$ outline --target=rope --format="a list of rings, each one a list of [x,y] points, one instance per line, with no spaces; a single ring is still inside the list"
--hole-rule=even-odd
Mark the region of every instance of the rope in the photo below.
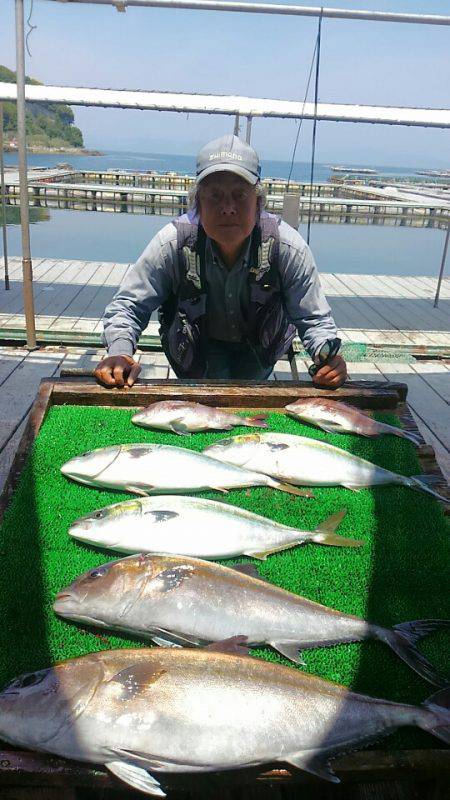
[[[28,32],[27,32],[25,41],[27,52],[30,57],[32,57],[32,55],[29,48],[28,41],[31,34],[37,27],[36,25],[32,25],[31,23],[31,19],[33,11],[33,4],[34,0],[31,0],[30,10],[29,15],[27,20],[27,24],[29,28]]]
[[[286,190],[288,193],[290,184],[296,153],[300,133],[303,121],[303,115],[306,102],[309,90],[310,82],[316,54],[318,43],[318,39],[316,36],[316,40],[312,57],[310,67],[305,93],[302,106],[302,116],[301,116],[294,146],[290,167]]]
[[[308,213],[307,242],[309,246],[310,240],[310,234],[312,210],[312,193],[314,173],[315,159],[316,134],[317,118],[318,91],[319,85],[320,54],[321,36],[321,30],[323,15],[323,8],[322,6],[320,13],[318,24],[317,45],[315,83],[314,116],[312,140],[311,166],[310,181],[309,211]]]

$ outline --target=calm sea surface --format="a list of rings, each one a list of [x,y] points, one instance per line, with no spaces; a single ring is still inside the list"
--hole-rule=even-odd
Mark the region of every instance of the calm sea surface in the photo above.
[[[432,229],[333,224],[317,224],[312,226],[311,244],[319,269],[323,272],[437,276],[444,243],[444,232]],[[159,216],[43,209],[41,219],[31,224],[32,257],[124,262],[134,262],[151,238],[170,218]],[[108,152],[101,156],[28,155],[28,166],[53,166],[66,159],[75,169],[115,169],[173,171],[192,174],[195,168],[195,157]],[[21,254],[20,228],[17,224],[7,224],[8,253],[14,257]],[[290,163],[275,161],[263,161],[263,175],[284,178],[288,176]],[[309,178],[309,164],[299,162],[294,167],[293,178],[300,180]],[[414,173],[414,169],[385,167],[375,167],[380,174],[405,175]],[[317,164],[314,179],[320,182],[328,179],[330,172],[328,165]],[[17,154],[6,153],[5,159],[6,164],[17,164]],[[304,225],[299,230],[305,236]],[[0,240],[0,254],[4,253]]]

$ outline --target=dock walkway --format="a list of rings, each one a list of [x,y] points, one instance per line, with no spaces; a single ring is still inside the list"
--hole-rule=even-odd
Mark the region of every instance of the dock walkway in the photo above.
[[[343,341],[385,346],[450,347],[450,278],[445,278],[442,283],[439,308],[432,307],[437,280],[427,277],[414,277],[321,273],[321,281],[330,304]],[[45,341],[93,344],[100,344],[101,317],[106,306],[112,298],[130,265],[122,263],[35,258],[33,262],[36,321],[37,329],[45,334]],[[20,258],[9,258],[10,290],[6,292],[0,283],[0,340],[10,340],[24,335],[25,323],[22,294],[22,270]],[[157,336],[159,328],[154,314],[142,340],[144,344]],[[0,258],[0,276],[3,272],[3,260]]]
[[[0,347],[0,491],[7,476],[10,465],[22,434],[30,407],[33,402],[41,379],[57,376],[62,368],[93,369],[104,352],[93,348],[74,348],[46,347],[34,352],[29,352],[22,348]],[[366,379],[384,381],[389,379],[408,383],[408,401],[419,428],[426,442],[433,446],[443,474],[450,480],[450,362],[424,361],[411,364],[395,362],[355,362],[348,365],[350,378],[356,380]],[[163,353],[150,352],[139,355],[142,368],[141,377],[162,379],[175,378]],[[288,362],[278,362],[273,376],[273,380],[288,380],[291,376]],[[297,363],[300,379],[308,379],[307,363],[297,356]]]

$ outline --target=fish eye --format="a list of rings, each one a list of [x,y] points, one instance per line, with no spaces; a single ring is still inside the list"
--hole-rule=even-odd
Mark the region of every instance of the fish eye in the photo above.
[[[100,567],[102,568],[97,568],[93,570],[89,573],[89,578],[95,579],[101,577],[105,576],[107,573],[107,567]]]
[[[100,519],[104,518],[105,514],[103,510],[99,510],[95,512],[94,512],[92,516],[96,519]]]
[[[13,681],[7,688],[10,690],[16,690],[32,686],[37,685],[42,682],[46,674],[41,672],[32,673],[26,674],[19,678]]]

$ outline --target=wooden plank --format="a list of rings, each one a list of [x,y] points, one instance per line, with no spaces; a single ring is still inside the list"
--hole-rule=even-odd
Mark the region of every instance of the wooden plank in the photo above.
[[[281,407],[292,401],[300,394],[306,397],[327,397],[344,400],[355,405],[370,408],[394,408],[399,400],[404,400],[406,396],[406,385],[399,383],[390,383],[383,386],[353,383],[335,390],[315,389],[310,381],[285,381],[259,383],[255,381],[240,381],[230,382],[218,380],[174,381],[153,380],[148,382],[140,382],[126,390],[114,388],[107,389],[94,383],[68,383],[61,379],[54,379],[52,399],[55,403],[72,402],[88,405],[121,405],[125,406],[142,405],[161,399],[189,399],[221,406],[244,407],[250,403],[250,407]]]
[[[67,310],[67,314],[71,316],[76,316],[80,319],[73,325],[73,329],[80,329],[79,323],[83,323],[83,330],[94,330],[102,316],[106,307],[113,298],[118,286],[109,284],[110,275],[115,271],[116,264],[112,263],[103,263],[96,274],[96,278],[98,285],[97,289],[93,291],[92,286],[86,286],[77,298],[76,303]],[[85,323],[89,320],[90,328],[87,328]]]
[[[4,292],[0,299],[0,311],[3,315],[7,313],[11,314],[23,307],[23,289],[22,278],[20,275],[20,279],[16,278],[12,280],[13,285],[8,292]],[[57,261],[45,259],[38,269],[33,273],[34,291],[35,296],[43,288],[38,284],[47,282],[51,283],[53,271],[57,264]]]
[[[444,778],[450,773],[450,750],[428,750],[402,751],[359,751],[333,759],[333,769],[342,781],[346,784],[371,780],[389,780],[402,778],[433,778],[438,775]],[[53,786],[92,787],[98,790],[119,787],[116,779],[102,767],[97,767],[44,754],[12,750],[0,751],[0,786],[34,785],[40,780],[42,785]],[[208,794],[215,795],[211,789],[215,786],[217,791],[242,784],[261,788],[266,782],[293,783],[303,786],[314,785],[317,792],[317,778],[304,771],[284,766],[268,767],[226,771],[218,775],[196,776],[184,774],[177,776],[170,773],[163,773],[160,778],[164,788],[176,790],[199,790],[203,798],[205,789],[209,789]],[[336,797],[336,788],[323,783],[320,787],[320,798]],[[325,794],[327,787],[330,792]]]
[[[1,387],[0,416],[0,447],[4,446],[6,442],[26,415],[34,399],[39,382],[45,377],[49,377],[55,374],[63,358],[63,353],[48,353],[43,351],[30,353],[14,371]]]
[[[445,365],[435,361],[431,362],[416,362],[411,365],[414,372],[418,374],[441,398],[445,402],[450,405],[450,372]]]
[[[0,451],[0,495],[1,493],[9,473],[17,450],[24,432],[26,424],[26,420],[25,418],[7,444]]]
[[[425,331],[418,342],[418,335],[411,333],[412,323],[414,323],[414,328],[420,327],[417,319],[411,312],[411,305],[405,307],[404,301],[398,297],[377,295],[378,285],[378,280],[371,276],[366,275],[362,276],[364,280],[358,280],[352,275],[340,275],[341,281],[353,289],[358,296],[358,300],[371,309],[371,320],[379,320],[370,326],[382,330],[388,330],[392,328],[403,332],[414,344],[430,342]],[[392,302],[390,308],[387,301],[389,298]]]
[[[79,262],[74,262],[67,270],[64,276],[64,283],[56,284],[55,283],[52,298],[40,298],[40,302],[36,306],[36,314],[41,315],[46,312],[50,311],[52,317],[58,317],[63,314],[83,288],[83,284],[72,283],[73,279],[78,276],[81,270],[83,270],[83,282],[87,284],[99,268],[99,262],[86,262],[86,266],[82,266]],[[14,320],[11,320],[11,324],[14,324]]]
[[[34,292],[35,314],[42,314],[43,310],[51,303],[57,290],[55,287],[55,278],[60,274],[60,266],[59,262],[55,262],[46,273],[45,279],[36,283],[33,288]],[[22,292],[17,296],[13,301],[8,303],[5,312],[10,314],[9,320],[6,320],[5,327],[14,324],[14,319],[15,315],[23,315],[23,301]],[[69,262],[68,271],[70,268],[71,261]]]
[[[7,350],[5,347],[0,350],[0,386],[4,383],[9,376],[23,361],[27,354],[25,350],[15,349]]]
[[[415,322],[414,328],[421,328],[425,325],[432,330],[439,329],[444,330],[448,330],[448,317],[445,311],[434,307],[431,299],[424,297],[424,294],[419,295],[416,288],[408,285],[404,285],[401,293],[396,296],[396,300],[400,300],[402,305],[407,312],[413,303],[414,313],[409,315]],[[380,276],[380,284],[385,285],[390,292],[396,284],[395,279],[389,276]]]
[[[444,313],[433,314],[434,309],[430,301],[424,298],[419,298],[409,290],[406,283],[399,288],[398,283],[394,278],[388,276],[354,275],[342,275],[341,280],[353,288],[358,297],[364,298],[375,308],[380,309],[380,313],[391,321],[395,328],[408,330],[427,329],[439,329],[441,324],[447,329],[448,321]],[[411,299],[414,303],[414,312],[412,314]],[[430,324],[435,320],[437,324]]]
[[[383,375],[389,380],[401,379],[407,381],[408,387],[408,402],[411,408],[430,430],[444,449],[450,452],[450,411],[449,406],[409,365],[404,364],[379,362],[378,366]]]
[[[335,275],[335,279],[349,292],[344,305],[342,320],[339,315],[336,321],[337,325],[346,329],[352,325],[364,331],[368,343],[398,343],[398,336],[396,332],[401,328],[384,313],[384,305],[379,302],[373,302],[373,296],[366,287],[362,286],[357,276]],[[409,335],[402,331],[405,343],[411,343]],[[368,279],[372,277],[363,275],[364,279]],[[381,337],[379,331],[383,332]],[[393,333],[389,333],[391,329]]]
[[[32,443],[36,437],[49,407],[52,385],[52,381],[42,381],[27,418],[23,433],[13,459],[12,465],[5,482],[0,497],[0,522],[14,490],[30,450]]]
[[[426,443],[432,447],[435,454],[435,457],[441,471],[447,483],[450,484],[450,453],[435,436],[426,423],[411,409],[411,413],[413,417],[417,427]]]
[[[61,311],[55,310],[56,317],[50,328],[56,327],[62,331],[71,330],[76,321],[82,314],[88,316],[84,312],[92,297],[99,289],[103,281],[105,268],[109,274],[111,268],[109,264],[105,267],[102,262],[90,262],[90,264],[96,264],[96,270],[89,276],[83,269],[83,285],[79,285],[72,295],[68,294],[66,305]]]
[[[140,364],[142,368],[140,373],[139,380],[156,379],[167,379],[169,375],[169,364],[164,353],[152,352],[142,354],[140,360]]]
[[[351,362],[347,363],[348,373],[350,380],[363,380],[380,381],[381,385],[386,379],[380,370],[377,364],[373,362],[367,362]]]

